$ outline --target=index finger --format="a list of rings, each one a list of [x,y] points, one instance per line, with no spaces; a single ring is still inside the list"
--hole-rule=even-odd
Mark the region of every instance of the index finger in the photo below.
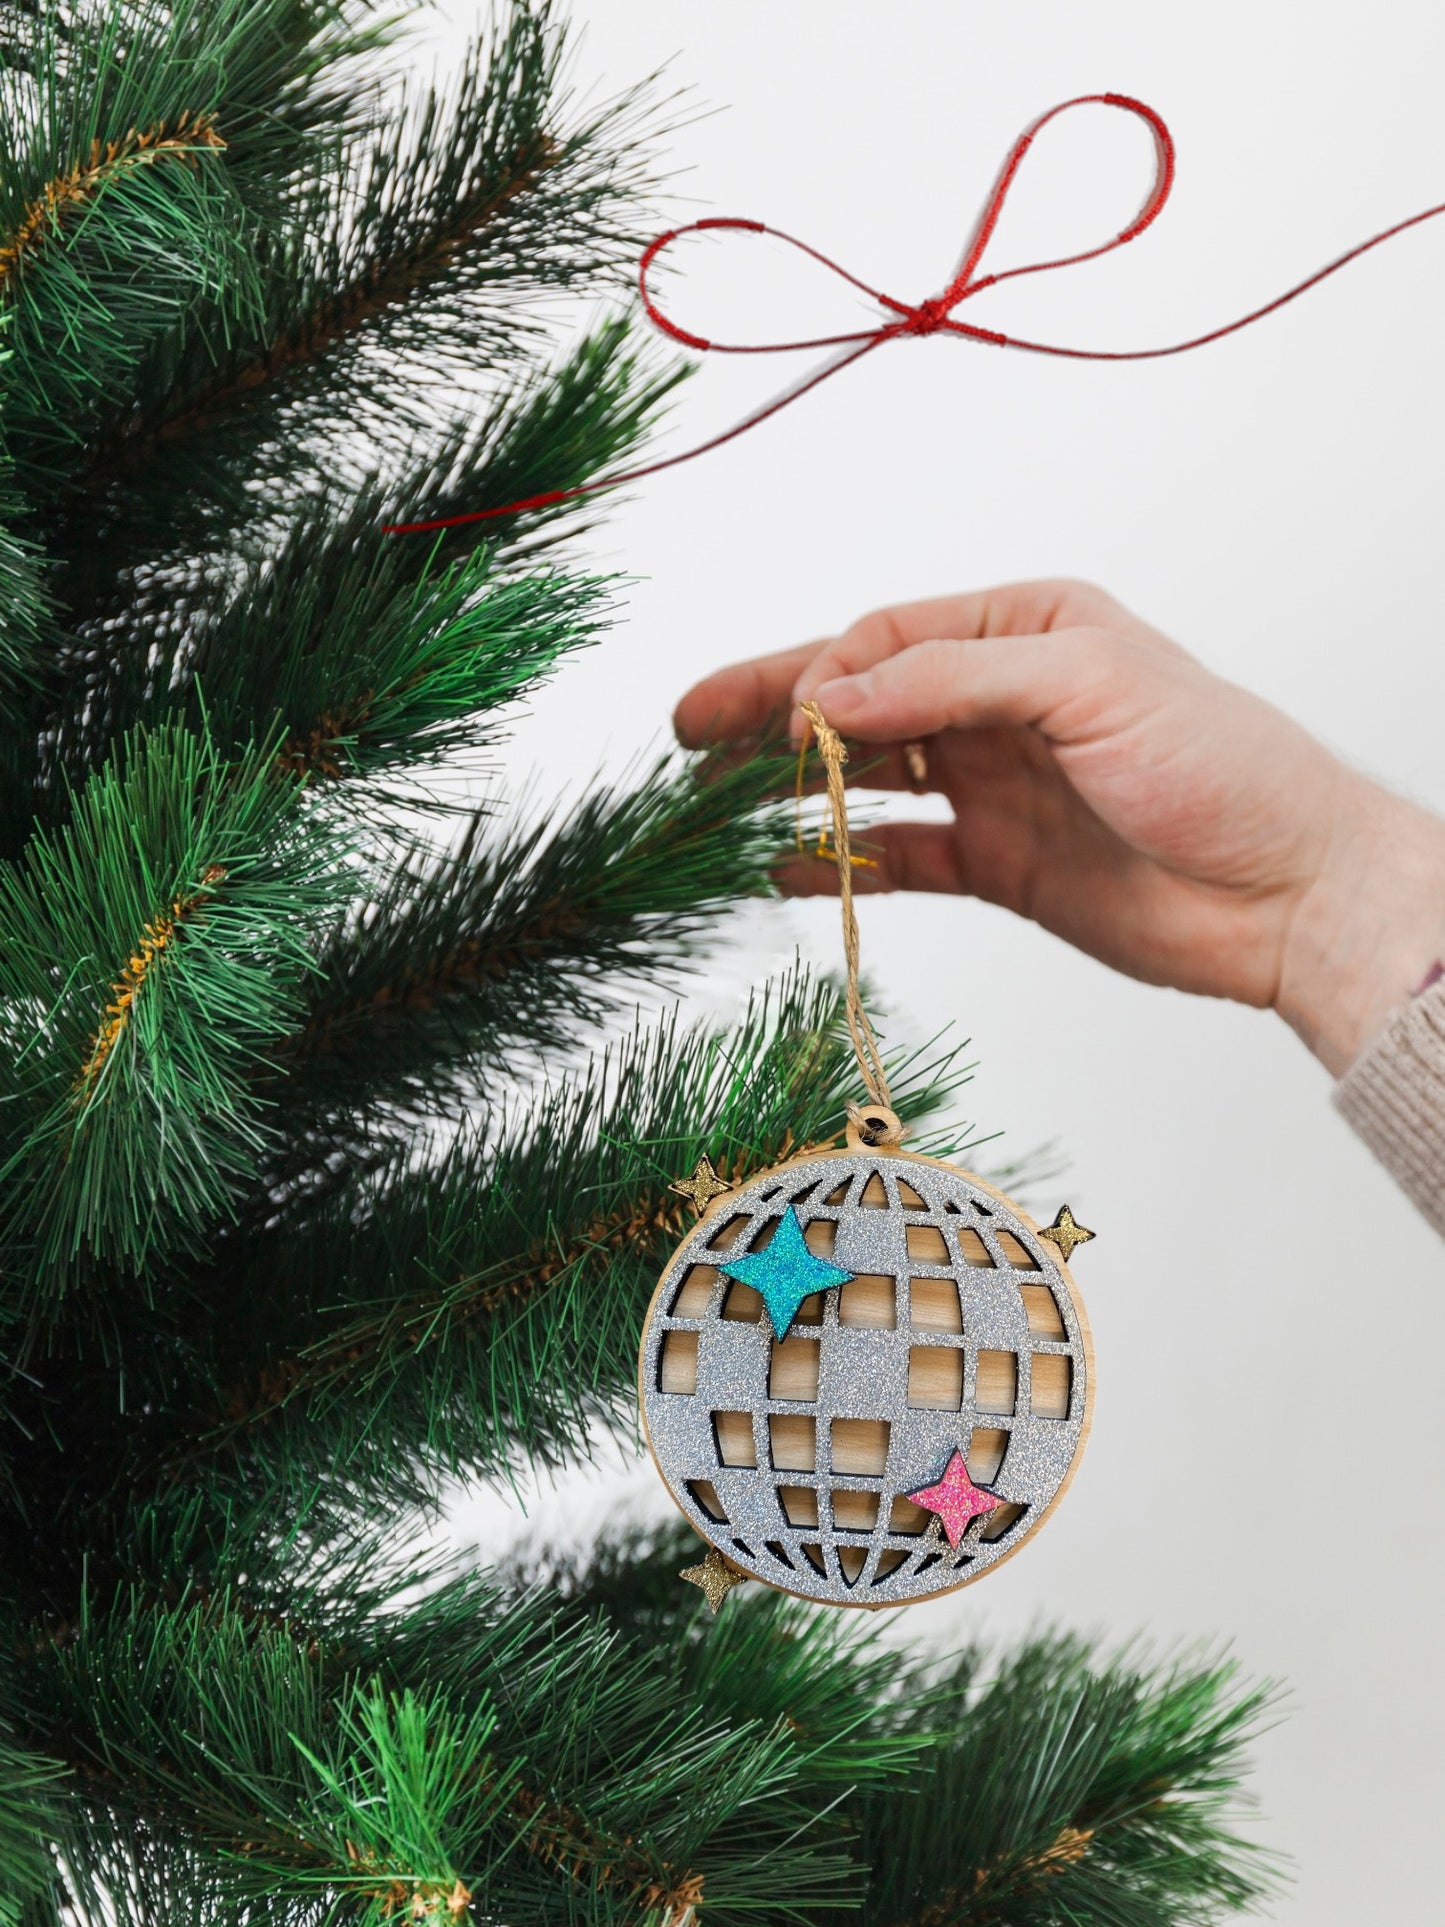
[[[1097,604],[1095,619],[1118,608],[1103,592],[1073,581],[1037,580],[900,604],[868,613],[831,642],[812,652],[801,670],[792,693],[794,705],[810,699],[825,682],[861,672],[912,647],[937,640],[968,641],[1007,636],[1046,633],[1058,627],[1066,612],[1079,624]],[[795,709],[790,721],[795,739],[802,734],[802,723]]]
[[[674,728],[680,743],[689,748],[723,744],[763,729],[772,717],[782,721],[796,681],[813,656],[830,646],[821,640],[770,655],[733,664],[703,679],[682,697],[674,713]]]
[[[681,744],[693,748],[726,743],[761,729],[771,721],[788,724],[796,740],[803,728],[796,706],[832,677],[856,672],[915,643],[942,635],[960,639],[987,633],[990,607],[1001,621],[1021,591],[997,590],[933,598],[873,612],[851,625],[843,634],[731,665],[702,680],[684,695],[674,711],[674,729]]]

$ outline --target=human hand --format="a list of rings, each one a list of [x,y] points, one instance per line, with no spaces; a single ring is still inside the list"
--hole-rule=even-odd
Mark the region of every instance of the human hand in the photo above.
[[[868,833],[876,868],[858,871],[857,890],[957,891],[1006,906],[1137,979],[1279,1010],[1333,1073],[1341,1073],[1445,953],[1445,824],[1354,771],[1269,703],[1223,680],[1092,585],[1041,581],[895,607],[866,616],[839,637],[730,667],[694,686],[676,710],[677,735],[687,745],[733,741],[785,713],[795,739],[805,726],[797,705],[812,698],[842,734],[881,752],[868,787],[940,791],[953,804],[952,824],[886,823]],[[796,895],[837,890],[833,864],[798,858],[781,880]],[[905,745],[924,746],[927,778],[913,782]]]

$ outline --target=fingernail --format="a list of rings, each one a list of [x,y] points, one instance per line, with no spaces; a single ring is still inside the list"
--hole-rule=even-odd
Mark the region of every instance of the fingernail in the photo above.
[[[870,671],[851,676],[838,678],[821,685],[816,694],[816,700],[825,717],[836,725],[858,714],[865,708],[872,693],[872,677]]]

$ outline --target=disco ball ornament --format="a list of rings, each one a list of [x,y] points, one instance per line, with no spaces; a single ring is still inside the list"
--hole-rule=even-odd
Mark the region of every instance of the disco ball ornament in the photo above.
[[[1042,1524],[1065,1490],[1088,1435],[1094,1366],[1087,1322],[1065,1260],[1090,1235],[1065,1207],[1045,1230],[987,1182],[941,1161],[869,1141],[869,1133],[897,1131],[891,1112],[872,1112],[850,1124],[846,1150],[807,1152],[732,1188],[705,1161],[680,1185],[701,1215],[666,1267],[646,1315],[639,1364],[641,1410],[649,1446],[671,1495],[709,1549],[687,1572],[715,1609],[731,1586],[747,1578],[817,1602],[878,1608],[941,1595],[996,1569]]]

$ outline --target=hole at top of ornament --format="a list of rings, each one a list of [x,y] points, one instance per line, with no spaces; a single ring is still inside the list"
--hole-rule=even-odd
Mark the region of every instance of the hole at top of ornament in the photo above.
[[[886,1186],[880,1174],[875,1171],[870,1175],[859,1196],[859,1205],[866,1208],[887,1209],[891,1207]]]
[[[1026,1506],[1010,1502],[1002,1505],[982,1517],[977,1536],[984,1541],[993,1542],[1002,1538],[1021,1520],[1028,1509]]]
[[[817,1422],[812,1416],[797,1414],[773,1414],[768,1420],[770,1450],[773,1467],[778,1470],[814,1471],[817,1463]]]
[[[954,1346],[910,1347],[907,1395],[907,1405],[913,1409],[958,1411],[962,1407],[964,1378],[962,1351]]]
[[[1005,1230],[999,1229],[996,1234],[1005,1256],[1011,1266],[1016,1269],[1038,1272],[1041,1267],[1032,1255],[1015,1235]]]
[[[914,1188],[900,1178],[895,1179],[901,1207],[905,1210],[921,1210],[925,1211],[929,1208],[926,1202]]]
[[[1067,1353],[1036,1353],[1031,1355],[1031,1410],[1035,1416],[1052,1420],[1064,1420],[1069,1416],[1072,1386],[1072,1360]]]
[[[850,1178],[845,1180],[825,1196],[822,1201],[826,1206],[838,1206],[843,1204],[847,1197],[852,1180]]]
[[[841,1573],[846,1584],[851,1587],[856,1584],[866,1564],[868,1554],[866,1548],[849,1545],[844,1545],[836,1547],[836,1554]]]
[[[977,1427],[970,1434],[965,1463],[969,1476],[976,1484],[990,1485],[1000,1473],[1009,1444],[1009,1432],[997,1428]]]
[[[727,1466],[756,1467],[757,1460],[752,1417],[747,1411],[713,1411],[712,1420],[719,1463]]]
[[[908,1224],[905,1229],[906,1245],[909,1257],[921,1263],[944,1265],[949,1264],[949,1254],[947,1244],[941,1230],[937,1226]]]
[[[883,1145],[898,1143],[906,1133],[903,1125],[897,1114],[885,1105],[875,1103],[864,1107],[849,1107],[849,1118],[846,1136],[850,1147],[876,1148]]]
[[[867,1418],[839,1418],[832,1421],[830,1446],[832,1471],[842,1473],[881,1476],[886,1468],[890,1436],[890,1425],[886,1420]]]
[[[819,1505],[817,1489],[791,1485],[778,1485],[777,1490],[778,1499],[787,1522],[793,1526],[817,1526],[819,1522]]]
[[[761,1295],[752,1287],[739,1280],[730,1281],[720,1314],[724,1321],[756,1323],[762,1315],[763,1303]]]
[[[695,1502],[713,1523],[727,1523],[727,1515],[714,1485],[710,1480],[700,1479],[688,1482],[688,1490]]]
[[[896,1281],[892,1275],[860,1274],[840,1286],[838,1300],[838,1321],[840,1325],[860,1328],[892,1330],[896,1328]]]
[[[774,1340],[771,1349],[768,1394],[770,1399],[781,1401],[813,1402],[817,1400],[819,1379],[820,1345],[818,1338],[791,1336],[781,1341]]]
[[[717,1251],[728,1251],[736,1243],[744,1228],[752,1222],[748,1214],[742,1213],[733,1216],[710,1234],[709,1247]]]
[[[881,1499],[881,1493],[833,1488],[831,1494],[834,1528],[853,1531],[871,1531],[877,1524]]]
[[[677,1318],[704,1318],[720,1273],[711,1265],[693,1265],[687,1272],[673,1302],[670,1315]]]
[[[946,1278],[912,1278],[909,1283],[910,1321],[915,1330],[954,1334],[962,1333],[962,1311],[959,1291],[954,1279]]]
[[[975,1404],[977,1411],[1000,1415],[1012,1415],[1016,1409],[1018,1367],[1016,1354],[1004,1351],[982,1350],[977,1354],[977,1370]]]
[[[665,1334],[659,1351],[657,1384],[660,1392],[671,1395],[690,1395],[696,1392],[698,1367],[699,1331],[668,1330]]]
[[[1022,1285],[1017,1288],[1024,1305],[1031,1337],[1060,1342],[1066,1338],[1066,1330],[1061,1312],[1053,1293],[1047,1285]]]
[[[804,1243],[813,1255],[829,1259],[834,1255],[837,1232],[836,1222],[830,1219],[816,1218],[806,1224],[803,1231]]]

